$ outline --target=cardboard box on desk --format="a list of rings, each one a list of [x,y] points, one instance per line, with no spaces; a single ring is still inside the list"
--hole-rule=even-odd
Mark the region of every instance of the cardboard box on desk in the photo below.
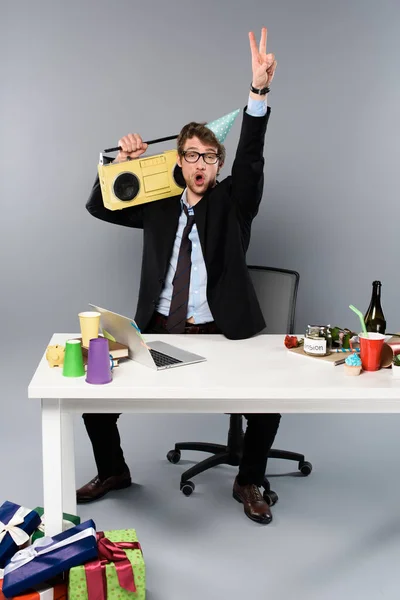
[[[98,546],[99,560],[93,561],[85,565],[72,568],[69,573],[69,583],[68,596],[69,600],[88,600],[92,595],[92,590],[97,592],[97,598],[104,600],[145,600],[146,586],[145,564],[135,529],[119,530],[98,532]],[[128,576],[121,574],[121,570],[126,573],[128,572]],[[103,578],[103,569],[105,569],[105,578]],[[132,569],[126,569],[127,564]],[[125,560],[123,554],[127,555]]]
[[[97,558],[97,550],[95,524],[91,519],[51,538],[47,537],[39,538],[30,546],[17,552],[8,563],[4,570],[3,593],[7,598],[21,594],[34,587],[76,566]]]
[[[24,594],[19,595],[12,598],[6,598],[2,592],[2,586],[3,582],[0,578],[0,600],[67,600],[67,583],[59,583],[52,585],[51,584],[47,585],[40,586]]]
[[[40,524],[40,516],[34,511],[11,502],[7,501],[0,506],[0,568],[4,568],[6,564],[18,550],[21,547],[28,542],[30,536]]]
[[[37,507],[33,510],[38,513],[41,518],[41,522],[39,526],[33,534],[31,539],[33,543],[37,539],[44,536],[45,519],[43,507]],[[63,513],[62,531],[65,531],[75,526],[80,524],[80,516],[72,515],[67,513]]]

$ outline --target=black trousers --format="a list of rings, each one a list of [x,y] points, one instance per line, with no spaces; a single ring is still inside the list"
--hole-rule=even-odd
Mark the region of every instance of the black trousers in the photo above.
[[[255,484],[261,487],[265,474],[268,454],[273,444],[279,425],[281,414],[243,414],[247,421],[247,425],[244,436],[242,461],[239,467],[238,481],[239,485]],[[87,413],[82,416],[92,445],[99,478],[103,481],[112,475],[120,475],[128,468],[122,451],[117,423],[120,414],[101,414]],[[163,326],[153,320],[145,333],[168,333]]]

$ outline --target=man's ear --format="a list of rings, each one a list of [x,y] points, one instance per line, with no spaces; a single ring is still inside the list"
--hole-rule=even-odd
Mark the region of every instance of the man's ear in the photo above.
[[[182,160],[180,155],[178,153],[177,158],[177,162],[178,166],[182,168]]]
[[[224,162],[220,162],[218,166],[217,176],[219,176],[220,172],[224,165]]]

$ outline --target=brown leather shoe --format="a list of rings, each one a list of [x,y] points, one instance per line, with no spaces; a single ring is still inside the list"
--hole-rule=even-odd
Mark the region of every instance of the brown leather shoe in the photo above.
[[[246,516],[250,519],[258,523],[266,525],[272,521],[272,514],[269,506],[263,497],[257,485],[254,484],[241,486],[238,483],[236,477],[233,488],[233,496],[238,502],[243,503]]]
[[[78,504],[88,503],[99,499],[106,495],[109,492],[113,490],[117,490],[126,488],[130,486],[132,482],[129,470],[125,470],[121,475],[115,476],[111,476],[102,482],[98,476],[95,477],[84,486],[77,490],[76,495]]]

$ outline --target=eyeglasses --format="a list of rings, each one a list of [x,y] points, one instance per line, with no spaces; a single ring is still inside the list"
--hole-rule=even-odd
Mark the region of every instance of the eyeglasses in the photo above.
[[[220,155],[216,153],[212,152],[200,153],[196,151],[188,150],[190,151],[183,151],[182,153],[186,162],[191,163],[196,163],[202,156],[204,161],[206,164],[214,164],[218,162]]]

